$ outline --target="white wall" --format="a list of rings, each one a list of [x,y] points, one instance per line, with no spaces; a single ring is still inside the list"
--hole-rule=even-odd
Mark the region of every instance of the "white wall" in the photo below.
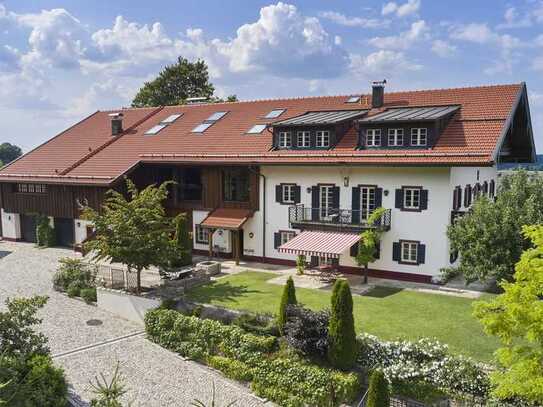
[[[462,186],[462,206],[459,210],[465,210],[464,201],[464,189],[467,184],[470,184],[473,188],[478,181],[482,185],[486,180],[489,184],[491,180],[495,180],[496,188],[495,192],[497,192],[497,182],[498,182],[496,165],[491,167],[451,167],[450,185],[451,191],[457,186]],[[450,206],[452,210],[452,194],[451,196]]]
[[[20,215],[16,213],[8,213],[1,209],[2,233],[3,237],[11,239],[19,239],[22,237],[21,230]]]
[[[226,253],[230,253],[232,250],[231,237],[231,233],[229,230],[217,229],[213,235],[213,244],[214,246],[218,245],[220,248],[220,252]],[[201,244],[196,242],[196,225],[200,224],[208,215],[210,211],[193,210],[193,233],[194,249],[209,251],[209,244]]]
[[[86,220],[80,219],[76,219],[74,220],[75,224],[75,234],[74,236],[75,244],[79,244],[83,242],[87,237],[87,226],[91,226],[92,222]]]

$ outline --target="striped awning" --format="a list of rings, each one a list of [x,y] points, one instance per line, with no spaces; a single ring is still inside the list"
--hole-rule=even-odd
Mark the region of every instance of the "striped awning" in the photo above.
[[[319,232],[313,231],[304,231],[289,241],[278,248],[278,251],[284,253],[309,256],[324,256],[334,258],[339,258],[340,254],[358,242],[360,238],[359,234],[349,233]]]

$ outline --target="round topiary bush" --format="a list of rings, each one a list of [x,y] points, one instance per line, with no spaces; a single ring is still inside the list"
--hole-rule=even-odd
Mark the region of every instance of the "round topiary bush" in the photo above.
[[[284,287],[281,299],[278,316],[278,326],[281,333],[283,333],[283,329],[287,320],[287,309],[288,305],[293,305],[297,304],[297,302],[294,283],[292,277],[289,277]]]
[[[366,404],[366,407],[390,407],[390,397],[389,384],[383,373],[379,370],[374,370],[371,374],[369,382],[368,396]]]
[[[354,325],[353,308],[353,303],[349,285],[346,280],[337,280],[334,286],[331,301],[331,314],[328,332],[328,361],[335,367],[342,369],[348,369],[352,367],[357,359],[358,349]]]

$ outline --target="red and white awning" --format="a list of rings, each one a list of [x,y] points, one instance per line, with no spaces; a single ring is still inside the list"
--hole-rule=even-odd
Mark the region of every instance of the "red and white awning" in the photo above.
[[[315,231],[304,231],[289,241],[278,248],[278,251],[284,253],[309,256],[324,256],[334,258],[339,258],[340,254],[352,246],[360,240],[359,234],[349,233],[317,232]]]

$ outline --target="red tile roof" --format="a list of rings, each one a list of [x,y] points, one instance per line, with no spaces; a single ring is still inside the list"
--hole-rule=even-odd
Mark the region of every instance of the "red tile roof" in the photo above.
[[[213,211],[201,222],[200,226],[211,228],[231,229],[236,230],[240,229],[252,214],[251,210],[241,209],[220,208]]]
[[[463,88],[385,93],[385,105],[381,110],[373,109],[372,114],[390,107],[456,105],[461,106],[433,148],[421,150],[404,149],[386,150],[356,150],[357,136],[354,127],[345,135],[334,149],[326,151],[272,151],[272,134],[266,129],[262,134],[250,135],[246,133],[254,124],[271,122],[263,117],[274,108],[286,109],[284,114],[272,121],[279,121],[311,111],[369,109],[370,95],[363,96],[360,103],[347,104],[347,96],[332,96],[250,101],[229,103],[173,106],[161,108],[123,109],[125,134],[112,138],[108,111],[95,113],[1,170],[0,181],[34,179],[51,182],[90,184],[109,184],[141,162],[238,163],[287,164],[291,163],[324,164],[343,163],[379,165],[490,165],[504,126],[523,88],[523,84]],[[191,133],[193,128],[215,112],[225,109],[229,113],[203,133]],[[184,113],[181,118],[153,136],[143,135],[147,130],[174,113]]]

